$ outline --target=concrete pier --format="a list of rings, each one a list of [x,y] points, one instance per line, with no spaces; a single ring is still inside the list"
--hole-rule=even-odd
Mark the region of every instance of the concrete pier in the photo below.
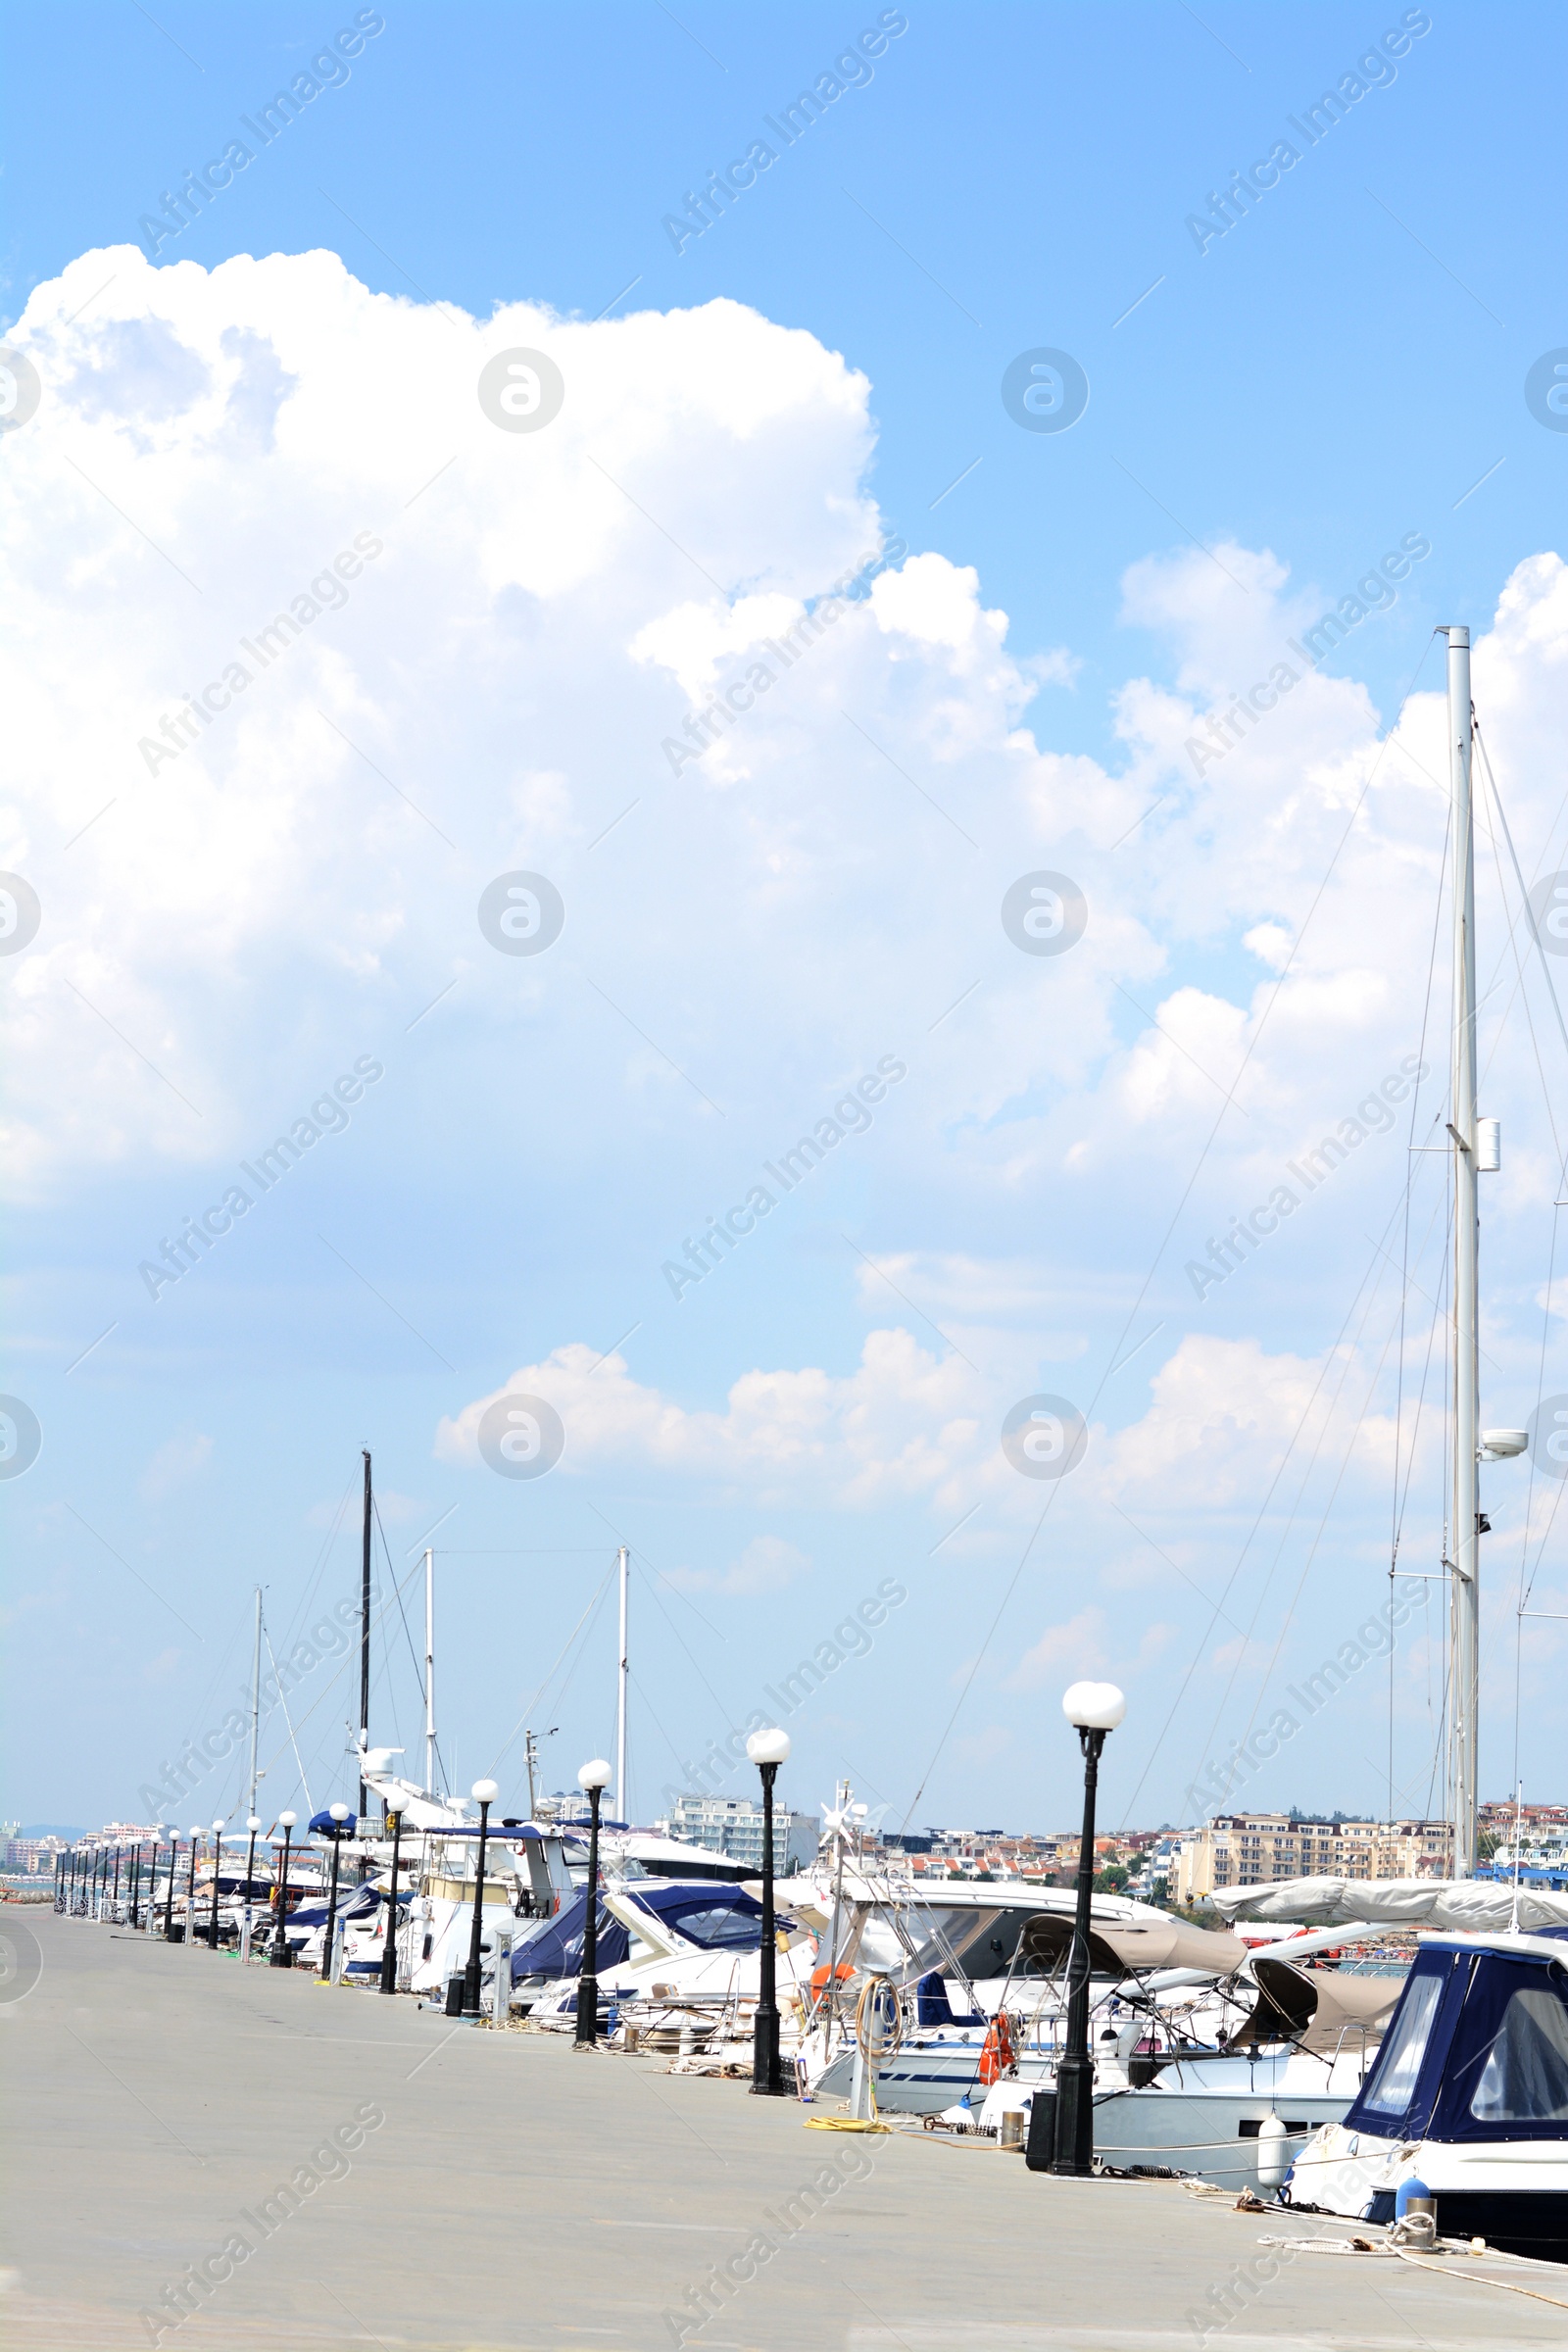
[[[1344,2257],[1262,2249],[1260,2235],[1345,2235],[1348,2226],[1305,2217],[1242,2215],[1166,2183],[1054,2181],[987,2145],[806,2130],[812,2109],[749,2097],[743,2085],[668,2076],[657,2060],[573,2052],[566,2039],[464,2028],[415,2006],[64,1918],[8,1907],[0,1928],[36,1936],[43,1970],[25,1998],[0,2001],[7,2173],[5,2344],[111,2352],[155,2342],[207,2352],[359,2346],[470,2352],[759,2347],[759,2352],[1131,2352],[1206,2343],[1236,2352],[1568,2343],[1568,2270],[1482,2263],[1476,2270],[1552,2297],[1557,2306],[1379,2256]]]

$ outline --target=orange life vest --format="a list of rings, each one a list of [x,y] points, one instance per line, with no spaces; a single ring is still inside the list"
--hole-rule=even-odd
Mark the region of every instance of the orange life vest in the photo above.
[[[979,2067],[979,2082],[988,2087],[993,2084],[1014,2064],[1009,2020],[1004,2012],[999,2012],[989,2028],[982,2049]]]

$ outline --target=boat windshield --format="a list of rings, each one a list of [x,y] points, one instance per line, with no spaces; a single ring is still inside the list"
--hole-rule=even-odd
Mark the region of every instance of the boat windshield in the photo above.
[[[758,1949],[760,1941],[760,1908],[742,1897],[727,1903],[714,1904],[701,1897],[682,1903],[666,1903],[661,1906],[661,1917],[674,1931],[702,1948],[711,1950]]]
[[[1568,2119],[1568,2008],[1554,1988],[1522,1987],[1512,1992],[1470,2105],[1470,2115],[1485,2123],[1554,2122]]]
[[[1438,1974],[1417,1974],[1410,1979],[1396,2020],[1381,2048],[1375,2070],[1358,2103],[1365,2110],[1391,2117],[1402,2117],[1411,2105],[1444,1982]]]

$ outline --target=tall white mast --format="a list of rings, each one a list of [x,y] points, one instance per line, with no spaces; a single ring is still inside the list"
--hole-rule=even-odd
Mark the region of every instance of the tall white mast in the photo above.
[[[424,1554],[425,1632],[425,1794],[436,1795],[436,1735],[433,1696],[433,1549],[427,1546]]]
[[[630,1821],[626,1769],[627,1694],[628,1673],[628,1603],[629,1552],[623,1544],[618,1549],[617,1559],[619,1582],[619,1641],[617,1686],[616,1753],[616,1798],[620,1820]]]
[[[1453,1282],[1454,1403],[1450,1559],[1450,1811],[1454,1833],[1454,1878],[1472,1878],[1478,1858],[1479,1494],[1478,1226],[1476,1091],[1476,990],[1470,638],[1467,626],[1447,627],[1447,724],[1454,833],[1452,1051],[1450,1134],[1454,1148],[1454,1251]]]
[[[259,1723],[263,1619],[262,1606],[262,1588],[258,1586],[255,1592],[255,1626],[252,1716],[251,1727],[248,1814],[254,1815],[257,1801]]]

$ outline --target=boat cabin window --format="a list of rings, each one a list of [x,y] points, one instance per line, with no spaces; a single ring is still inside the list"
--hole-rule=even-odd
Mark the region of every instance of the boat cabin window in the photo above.
[[[1511,1994],[1470,2104],[1470,2115],[1487,2124],[1568,2121],[1568,2007],[1554,1988],[1544,1986],[1517,1989]]]
[[[1372,2078],[1363,2090],[1359,2104],[1363,2109],[1392,2117],[1403,2116],[1411,2105],[1445,1979],[1438,1974],[1424,1973],[1410,1978],[1399,2011],[1382,2046]]]
[[[661,1916],[671,1929],[705,1950],[759,1949],[760,1937],[760,1908],[732,1905],[713,1905],[699,1899],[688,1905],[661,1905]]]

